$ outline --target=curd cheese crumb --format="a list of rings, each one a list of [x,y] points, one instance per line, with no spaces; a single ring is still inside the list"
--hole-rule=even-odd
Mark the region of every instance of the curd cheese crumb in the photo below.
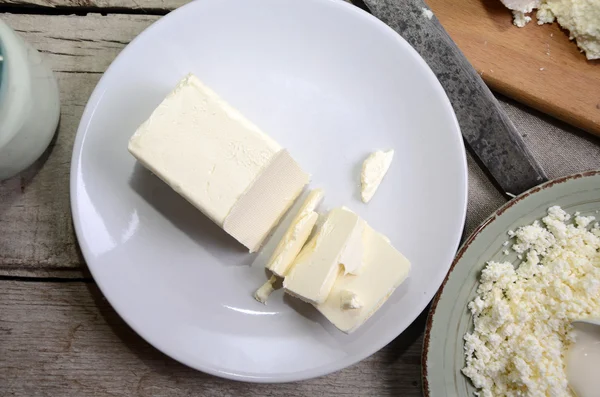
[[[430,9],[423,7],[422,10],[422,15],[426,18],[430,20],[431,20],[434,14],[433,13]]]
[[[576,216],[574,222],[570,223],[571,216],[557,206],[548,209],[548,215],[530,225],[522,227],[511,233],[516,239],[513,249],[524,259],[517,267],[508,262],[489,262],[481,274],[476,298],[467,306],[474,318],[474,330],[464,336],[466,364],[462,371],[478,390],[475,394],[481,397],[503,396],[518,397],[574,396],[568,387],[563,358],[572,341],[571,330],[571,321],[581,318],[600,317],[600,230],[596,223],[589,231],[588,227],[595,217]]]
[[[370,201],[377,190],[384,177],[388,171],[394,156],[394,150],[385,151],[377,151],[372,153],[364,160],[361,175],[361,197],[363,202],[366,203]]]
[[[575,41],[582,52],[585,52],[587,58],[591,60],[600,58],[600,0],[502,0],[506,7],[513,11],[513,24],[519,27],[523,27],[532,19],[527,14],[537,9],[536,15],[538,24],[552,23],[556,20],[562,28],[569,31],[569,38]]]
[[[531,17],[520,11],[513,11],[513,24],[518,27],[523,27],[528,23],[531,21]]]

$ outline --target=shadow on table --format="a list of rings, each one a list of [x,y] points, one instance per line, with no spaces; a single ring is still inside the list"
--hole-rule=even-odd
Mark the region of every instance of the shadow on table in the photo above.
[[[383,355],[385,375],[388,389],[392,391],[392,395],[421,395],[422,382],[421,375],[421,356],[422,352],[423,336],[430,307],[428,305],[425,309],[406,330],[389,344],[383,351]]]
[[[45,164],[52,153],[57,142],[61,120],[59,120],[59,124],[55,133],[46,149],[34,163],[24,170],[16,175],[6,180],[0,181],[0,217],[4,212],[4,210],[9,209],[16,200],[25,193],[29,186]]]

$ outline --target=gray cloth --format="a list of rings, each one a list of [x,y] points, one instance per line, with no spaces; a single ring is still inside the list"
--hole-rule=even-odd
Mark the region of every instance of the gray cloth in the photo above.
[[[535,157],[551,179],[588,170],[600,169],[600,138],[584,132],[504,97],[498,96],[500,102],[522,136]],[[474,159],[468,153],[469,188],[469,200],[464,237],[468,236],[473,230],[493,212],[506,201]]]

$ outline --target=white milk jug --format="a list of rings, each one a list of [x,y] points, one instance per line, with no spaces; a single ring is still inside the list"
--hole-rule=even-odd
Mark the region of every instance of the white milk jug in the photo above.
[[[51,70],[43,63],[39,53],[24,41],[0,19],[0,180],[8,178],[18,173],[28,167],[44,152],[51,140],[56,130],[59,118],[60,106],[57,83]]]

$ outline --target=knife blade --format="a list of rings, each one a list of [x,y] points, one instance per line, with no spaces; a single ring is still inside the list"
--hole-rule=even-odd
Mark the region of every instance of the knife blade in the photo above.
[[[492,93],[435,17],[429,19],[422,10],[429,10],[423,0],[363,0],[352,3],[370,12],[389,26],[404,38],[423,58],[437,77],[446,92],[453,107],[467,145],[489,172],[493,178],[508,196],[516,195],[547,180],[547,176],[526,146],[523,139]]]

